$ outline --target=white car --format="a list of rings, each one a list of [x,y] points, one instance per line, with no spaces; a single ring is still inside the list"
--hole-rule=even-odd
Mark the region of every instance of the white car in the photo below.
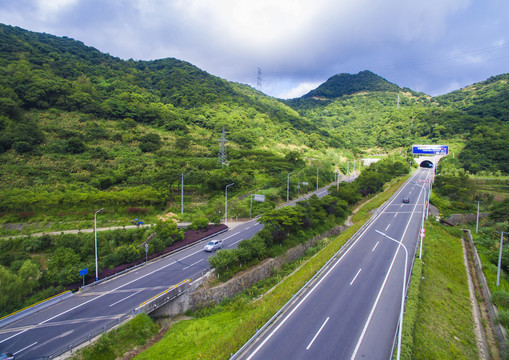
[[[222,248],[222,241],[218,240],[211,240],[206,246],[205,244],[204,250],[208,252],[212,252]]]

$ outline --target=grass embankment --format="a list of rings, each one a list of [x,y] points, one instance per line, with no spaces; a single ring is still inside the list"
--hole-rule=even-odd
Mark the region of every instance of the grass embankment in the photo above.
[[[461,241],[461,230],[454,228],[446,228],[428,221],[426,225],[426,235],[424,242],[422,277],[419,282],[419,267],[415,268],[404,320],[404,330],[406,346],[402,352],[402,359],[479,359],[473,323],[467,276],[463,258],[463,253]],[[415,297],[417,286],[419,290],[417,303]],[[414,322],[416,327],[411,329]],[[411,336],[413,332],[413,345]]]
[[[84,348],[71,357],[71,360],[80,360],[117,359],[134,347],[143,345],[158,332],[159,327],[147,314],[140,314],[127,323],[115,329],[104,335],[92,346]]]
[[[270,289],[274,280],[268,279],[263,281],[234,298],[206,311],[197,311],[194,319],[180,322],[171,327],[162,340],[136,357],[136,359],[225,359],[235,352],[279,309],[328,261],[361,226],[370,216],[369,211],[380,206],[401,186],[404,179],[394,184],[385,192],[372,199],[353,216],[355,224],[334,240],[318,253],[307,261],[299,261],[293,266],[300,266],[291,276],[287,277],[262,298],[255,301],[251,300],[259,293]],[[275,276],[280,278],[282,273]],[[206,313],[210,315],[201,316]]]
[[[225,359],[235,352],[280,308],[321,268],[362,225],[371,216],[370,211],[380,206],[391,196],[395,193],[406,179],[405,178],[390,185],[386,191],[371,199],[352,216],[355,224],[338,237],[331,241],[326,239],[320,246],[325,247],[313,256],[317,249],[308,249],[308,256],[285,267],[271,277],[260,282],[232,299],[227,299],[217,306],[196,311],[193,319],[179,322],[173,325],[160,341],[137,356],[136,359]],[[97,343],[91,346],[88,352],[78,359],[100,358],[105,359],[115,359],[116,350],[111,350],[111,343],[115,342],[114,337],[105,334],[108,339]],[[259,300],[252,300],[264,294]]]

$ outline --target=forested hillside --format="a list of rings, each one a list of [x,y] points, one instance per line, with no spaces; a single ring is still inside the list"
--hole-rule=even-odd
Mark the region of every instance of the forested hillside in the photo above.
[[[345,173],[348,161],[370,153],[405,152],[413,142],[445,142],[452,138],[466,144],[459,157],[468,171],[509,172],[506,148],[508,75],[501,75],[446,96],[434,98],[397,86],[369,71],[332,76],[326,83],[299,99],[281,101],[265,95],[248,86],[230,82],[209,74],[186,62],[171,58],[149,61],[122,60],[100,52],[76,40],[38,33],[0,24],[0,218],[2,223],[60,217],[65,219],[91,216],[91,211],[99,207],[107,207],[111,217],[132,208],[154,214],[170,210],[177,212],[182,178],[184,173],[186,202],[192,204],[208,204],[202,215],[218,217],[225,185],[233,183],[232,198],[260,190],[270,194],[271,205],[286,197],[286,175],[295,172],[290,191],[292,195],[305,189],[296,187],[297,182],[312,183],[319,167],[321,183],[332,181],[336,163]],[[226,131],[227,166],[218,161],[222,128]],[[246,204],[231,211],[234,216],[246,216]]]
[[[509,138],[509,74],[495,76],[485,81],[445,95],[433,98],[424,94],[401,88],[368,71],[364,71],[355,75],[343,74],[336,75],[314,90],[300,98],[285,101],[319,127],[327,129],[331,136],[339,138],[341,145],[348,148],[357,149],[377,148],[390,149],[400,147],[408,149],[412,144],[419,142],[430,143],[446,142],[450,140],[464,142],[465,146],[459,154],[459,160],[462,167],[471,172],[509,173],[509,152],[506,145]]]
[[[223,193],[225,184],[237,183],[231,194],[244,194],[255,189],[272,189],[278,199],[286,172],[298,170],[299,176],[306,177],[306,164],[302,159],[308,155],[316,166],[322,163],[323,181],[333,178],[332,154],[324,154],[323,149],[336,146],[338,141],[286,105],[247,86],[229,82],[209,74],[186,62],[171,58],[152,61],[125,61],[100,52],[72,39],[26,31],[15,27],[0,25],[0,178],[1,182],[0,211],[3,222],[24,221],[44,216],[68,218],[90,217],[90,211],[99,206],[107,207],[112,214],[132,208],[155,213],[163,211],[176,200],[183,173],[188,202],[202,201]],[[218,161],[222,128],[226,129],[227,167]],[[205,215],[219,214],[215,205]]]

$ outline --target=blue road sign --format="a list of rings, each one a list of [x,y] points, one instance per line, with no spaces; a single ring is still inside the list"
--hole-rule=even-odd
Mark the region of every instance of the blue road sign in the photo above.
[[[450,152],[449,151],[448,145],[413,145],[412,148],[412,152],[413,154],[426,155],[446,155]]]

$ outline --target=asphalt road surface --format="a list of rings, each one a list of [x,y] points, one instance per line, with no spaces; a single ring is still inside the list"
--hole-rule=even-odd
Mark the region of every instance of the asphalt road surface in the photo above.
[[[46,357],[63,348],[67,348],[77,340],[102,328],[107,324],[128,314],[142,303],[174,285],[186,279],[196,279],[209,270],[208,258],[211,254],[203,251],[204,243],[199,243],[193,246],[163,258],[157,259],[129,272],[76,293],[71,297],[47,308],[0,328],[0,353],[7,352],[15,354],[17,359],[32,359]],[[213,238],[223,240],[223,248],[234,248],[240,241],[251,238],[264,227],[255,219],[241,224]],[[327,188],[313,192],[321,197],[327,194]],[[343,179],[350,182],[353,177]],[[296,201],[292,201],[289,205],[293,205]]]
[[[391,359],[396,339],[396,334],[400,313],[404,282],[408,282],[414,255],[418,247],[418,236],[423,214],[423,204],[426,200],[427,180],[431,180],[433,169],[420,168],[371,220],[360,236],[341,252],[337,260],[329,265],[322,275],[267,328],[259,334],[248,348],[236,357],[242,359],[293,359],[355,359],[386,360]],[[410,197],[410,203],[403,203],[403,197]]]

